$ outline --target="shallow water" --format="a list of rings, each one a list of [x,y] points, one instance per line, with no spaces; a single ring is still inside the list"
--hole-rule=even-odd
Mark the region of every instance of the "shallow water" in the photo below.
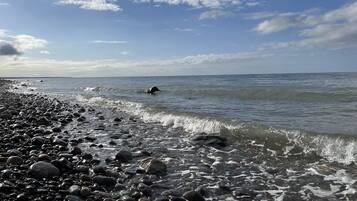
[[[39,92],[74,103],[96,108],[96,111],[105,116],[105,120],[99,120],[96,114],[87,113],[87,122],[72,127],[71,135],[78,137],[89,136],[97,137],[96,143],[103,144],[104,148],[94,147],[89,143],[81,145],[102,159],[112,156],[115,151],[126,146],[133,150],[148,150],[169,164],[169,173],[158,183],[171,188],[190,189],[203,185],[214,193],[209,200],[357,200],[357,173],[355,164],[357,153],[357,142],[354,132],[347,132],[338,129],[342,120],[337,118],[348,113],[356,115],[351,105],[355,104],[352,89],[354,84],[353,75],[341,74],[313,74],[309,75],[279,75],[198,77],[178,78],[67,78],[45,79],[43,83],[35,79],[20,81],[29,86],[23,86],[19,83],[16,91]],[[333,98],[326,99],[314,96],[306,98],[294,95],[291,99],[284,95],[277,98],[273,95],[264,94],[265,98],[255,96],[249,100],[240,98],[235,94],[231,95],[221,92],[217,95],[192,95],[188,98],[177,91],[194,90],[205,92],[209,86],[218,86],[227,82],[218,80],[234,80],[239,80],[243,83],[236,83],[236,87],[243,91],[264,84],[270,87],[278,82],[280,87],[292,87],[292,91],[287,94],[296,94],[298,90],[314,92],[328,96],[344,88],[348,100],[333,94]],[[189,140],[200,132],[215,133],[230,136],[230,146],[221,151],[211,147],[196,147]],[[259,109],[269,104],[278,109],[286,104],[290,115],[278,112],[271,115]],[[158,85],[163,91],[155,96],[144,93],[146,86]],[[337,130],[330,132],[318,128],[324,125],[323,118],[331,118],[329,126]],[[117,116],[124,116],[124,120],[118,125],[113,124],[112,119]],[[353,118],[347,118],[349,122],[342,122],[353,127],[342,129],[354,131]],[[114,134],[119,136],[115,145],[107,144]],[[243,85],[249,85],[240,79],[250,80],[250,85],[245,90]],[[105,130],[97,130],[98,124],[104,125]],[[278,121],[287,122],[291,119],[295,120],[285,125]],[[158,193],[164,193],[166,189],[160,189]],[[302,105],[315,107],[306,109]],[[298,124],[311,124],[311,126],[302,126]],[[303,119],[304,115],[313,122]],[[131,115],[138,119],[133,122]],[[244,106],[250,110],[243,111]],[[299,122],[300,118],[307,122]],[[188,80],[195,82],[190,85]],[[231,111],[227,108],[233,105]],[[226,187],[231,190],[225,192]]]
[[[357,151],[355,138],[357,127],[355,121],[357,117],[357,73],[328,73],[326,74],[292,74],[205,76],[115,78],[55,78],[41,79],[45,82],[40,82],[36,79],[31,79],[31,86],[46,93],[66,95],[77,101],[95,104],[102,104],[112,107],[120,107],[123,111],[139,116],[146,122],[159,122],[166,126],[182,127],[187,131],[193,133],[204,132],[208,133],[229,132],[234,135],[246,137],[268,145],[277,140],[282,146],[277,149],[284,150],[292,144],[297,144],[303,147],[305,151],[314,151],[330,160],[348,164],[356,160]],[[162,91],[153,97],[145,93],[146,88],[157,85]]]

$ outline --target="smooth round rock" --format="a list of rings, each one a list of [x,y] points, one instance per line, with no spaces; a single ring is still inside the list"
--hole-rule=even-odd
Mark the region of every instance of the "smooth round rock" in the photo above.
[[[115,159],[121,162],[126,163],[130,161],[130,159],[131,161],[133,157],[131,152],[126,150],[121,150],[116,154]]]
[[[185,192],[183,195],[183,197],[189,201],[205,201],[205,198],[199,193],[195,191],[187,191],[189,192]]]
[[[30,174],[37,178],[51,178],[55,176],[59,176],[60,174],[60,173],[59,169],[50,163],[42,161],[34,163],[30,166],[29,171]]]
[[[23,164],[23,159],[20,157],[16,156],[12,156],[8,158],[6,162],[6,164],[12,166],[12,165],[14,166],[18,166]]]

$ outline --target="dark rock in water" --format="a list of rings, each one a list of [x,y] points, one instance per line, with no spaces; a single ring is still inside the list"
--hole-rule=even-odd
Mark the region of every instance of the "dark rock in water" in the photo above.
[[[93,179],[94,182],[100,185],[105,186],[114,186],[116,185],[116,181],[115,179],[111,177],[101,176],[95,176]]]
[[[82,201],[80,197],[75,195],[68,195],[65,197],[65,201]]]
[[[70,190],[68,190],[70,194],[75,195],[79,195],[80,193],[80,187],[77,185],[73,185],[68,189]]]
[[[16,156],[12,156],[8,158],[6,164],[12,166],[10,165],[18,166],[23,164],[23,159],[20,157]]]
[[[73,147],[73,148],[70,153],[74,155],[80,155],[82,152],[80,148],[78,147]]]
[[[5,183],[0,183],[0,192],[3,193],[7,193],[5,194],[11,193],[11,192],[13,188],[13,187]]]
[[[132,161],[132,153],[126,150],[121,150],[116,154],[115,159],[117,160],[124,163],[129,162],[131,159]]]
[[[122,120],[122,118],[119,118],[118,117],[114,118],[114,121],[117,122],[121,122]]]
[[[80,116],[77,120],[78,122],[82,122],[86,120],[87,119],[83,116]]]
[[[185,192],[183,195],[184,198],[189,201],[205,201],[205,198],[199,193],[195,191],[188,191],[189,192]]]
[[[153,94],[158,91],[160,91],[160,89],[158,87],[154,86],[147,90],[147,93],[152,94]]]
[[[93,158],[93,157],[90,153],[87,153],[83,154],[82,158],[86,160],[92,160]]]
[[[181,197],[170,197],[170,201],[185,201],[187,200]]]
[[[38,125],[42,125],[49,126],[51,122],[49,121],[51,120],[46,119],[48,118],[43,117],[39,119],[38,118],[37,123]]]
[[[37,178],[51,178],[55,176],[59,176],[60,174],[60,173],[59,169],[50,163],[42,161],[34,163],[30,166],[29,171],[30,174]]]
[[[62,131],[61,128],[57,127],[56,127],[51,130],[55,133],[60,133]]]
[[[152,174],[159,175],[166,174],[167,172],[167,167],[165,163],[157,159],[148,158],[143,161],[141,166],[142,166],[143,170],[144,169],[147,174]]]
[[[212,135],[200,135],[195,137],[191,140],[196,144],[200,145],[204,145],[211,146],[217,148],[223,148],[227,146],[228,145],[227,140],[228,139],[222,136]]]
[[[80,195],[84,197],[90,196],[92,193],[91,189],[87,187],[82,187],[80,191]]]
[[[93,168],[93,172],[98,175],[101,174],[106,174],[106,169],[107,171],[106,167],[102,166],[94,166]]]

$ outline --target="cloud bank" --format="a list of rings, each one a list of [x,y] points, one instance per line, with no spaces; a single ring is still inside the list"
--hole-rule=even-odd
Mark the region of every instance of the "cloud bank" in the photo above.
[[[289,29],[297,29],[299,34],[300,40],[284,42],[272,43],[269,45],[265,45],[265,47],[274,48],[285,48],[289,47],[298,48],[315,47],[335,49],[357,47],[357,2],[353,2],[334,10],[323,13],[321,13],[317,10],[310,10],[302,12],[290,13],[257,13],[259,14],[248,16],[252,19],[260,19],[269,18],[258,24],[254,30],[255,31],[262,34],[269,34],[283,31]]]

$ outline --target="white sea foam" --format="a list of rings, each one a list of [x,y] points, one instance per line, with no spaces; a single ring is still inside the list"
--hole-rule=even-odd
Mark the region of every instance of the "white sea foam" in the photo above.
[[[239,130],[246,130],[250,128],[243,124],[230,125],[217,120],[192,116],[180,114],[176,114],[160,111],[154,111],[153,109],[145,107],[143,104],[139,103],[121,100],[111,100],[101,97],[84,98],[83,96],[78,96],[77,101],[85,102],[89,104],[106,105],[111,107],[115,107],[131,115],[138,116],[145,122],[159,122],[164,126],[168,126],[176,128],[181,127],[186,131],[193,134],[202,132],[209,133],[231,132]],[[263,130],[263,134],[270,135],[268,134],[274,135],[277,137],[286,137],[290,143],[283,145],[287,156],[291,150],[296,146],[300,146],[303,149],[305,153],[314,152],[323,157],[329,160],[345,164],[349,164],[356,161],[357,151],[357,142],[354,140],[348,140],[341,138],[320,135],[310,136],[297,130],[289,130],[269,128]],[[256,130],[251,132],[246,133],[255,135]]]
[[[87,92],[99,92],[101,88],[99,87],[85,87],[83,90]]]
[[[183,115],[173,114],[168,113],[164,112],[154,112],[149,108],[145,108],[143,104],[127,101],[119,100],[113,101],[106,99],[102,97],[94,97],[87,99],[82,96],[78,96],[77,100],[91,104],[98,104],[103,105],[103,104],[115,107],[123,111],[132,115],[140,117],[143,121],[148,122],[160,122],[164,126],[168,126],[176,128],[181,127],[186,131],[192,133],[198,133],[202,132],[209,133],[218,133],[224,130],[236,129],[240,126],[234,126],[222,123],[222,122],[215,120]]]

